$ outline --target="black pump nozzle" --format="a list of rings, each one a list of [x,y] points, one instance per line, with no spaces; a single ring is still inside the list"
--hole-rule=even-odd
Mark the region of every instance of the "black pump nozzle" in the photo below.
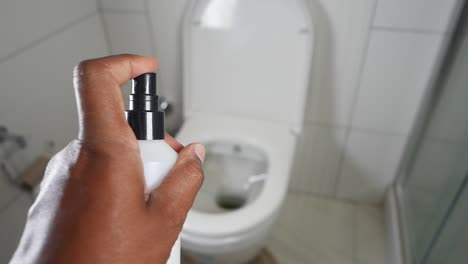
[[[129,108],[126,112],[127,121],[135,134],[138,140],[157,140],[164,139],[165,130],[164,125],[164,112],[160,111],[159,110],[157,91],[157,84],[156,73],[145,73],[139,76],[138,76],[132,80],[132,88],[131,93],[129,96]]]

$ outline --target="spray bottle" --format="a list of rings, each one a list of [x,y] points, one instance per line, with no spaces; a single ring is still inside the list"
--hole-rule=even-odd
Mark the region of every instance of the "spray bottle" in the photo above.
[[[144,174],[147,192],[150,192],[160,185],[163,180],[175,163],[177,158],[177,154],[164,140],[165,133],[164,120],[164,112],[159,110],[156,80],[156,73],[146,73],[137,77],[132,80],[132,89],[129,98],[129,107],[126,113],[128,123],[135,134],[139,144],[141,156],[144,167]],[[173,247],[167,264],[180,264],[180,238],[178,238]]]

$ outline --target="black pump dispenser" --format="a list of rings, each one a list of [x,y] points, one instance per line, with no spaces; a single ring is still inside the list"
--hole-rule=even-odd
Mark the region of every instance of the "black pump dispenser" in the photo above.
[[[131,93],[129,96],[129,107],[126,112],[127,122],[132,129],[136,136],[137,140],[159,140],[164,139],[165,132],[164,123],[164,112],[159,110],[159,107],[157,91],[157,77],[156,73],[149,72],[138,76],[132,80],[132,88]]]

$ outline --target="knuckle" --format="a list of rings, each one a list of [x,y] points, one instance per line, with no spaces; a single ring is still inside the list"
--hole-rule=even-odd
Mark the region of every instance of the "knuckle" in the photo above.
[[[93,80],[95,77],[99,76],[99,78],[108,77],[112,77],[111,66],[99,59],[91,59],[85,60],[80,62],[74,69],[74,77],[78,82],[89,81]]]
[[[94,68],[95,68],[95,60],[83,60],[85,61],[81,61],[75,68],[75,72],[78,76],[82,76],[85,75]]]

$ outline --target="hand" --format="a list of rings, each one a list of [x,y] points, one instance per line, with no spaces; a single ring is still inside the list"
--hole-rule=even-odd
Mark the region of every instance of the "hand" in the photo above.
[[[29,211],[27,222],[21,241],[11,263],[165,263],[185,221],[186,216],[203,181],[202,162],[204,158],[204,147],[199,144],[192,144],[185,147],[169,136],[165,139],[179,154],[178,160],[161,186],[151,193],[149,201],[145,203],[145,188],[142,163],[136,138],[126,122],[124,114],[124,106],[119,88],[127,81],[143,73],[156,71],[157,63],[155,59],[132,55],[119,55],[81,62],[75,69],[74,80],[78,107],[80,130],[78,139],[73,141],[52,159],[47,168],[40,192],[35,202]]]

